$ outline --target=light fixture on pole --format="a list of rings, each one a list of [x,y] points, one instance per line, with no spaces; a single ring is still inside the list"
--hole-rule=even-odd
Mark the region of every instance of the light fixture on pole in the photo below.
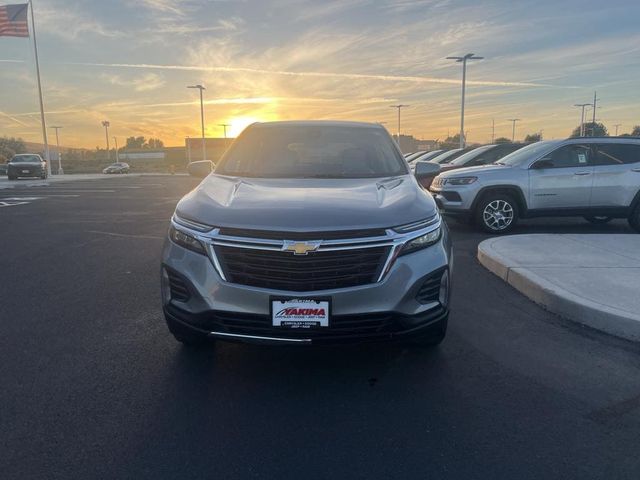
[[[102,126],[106,127],[105,128],[106,145],[107,149],[107,161],[110,161],[110,155],[109,138],[108,129],[110,125],[110,122],[105,120],[106,121],[102,121]]]
[[[585,103],[583,104],[574,104],[575,107],[580,107],[581,109],[580,133],[580,137],[584,137],[584,125],[585,111],[585,107],[593,105],[589,103]]]
[[[200,93],[201,120],[201,126],[202,148],[202,156],[203,156],[202,160],[206,160],[206,151],[205,132],[204,115],[203,96],[203,92],[206,88],[199,84],[195,85],[187,86],[187,88],[198,89]]]
[[[514,142],[515,138],[515,128],[516,122],[520,121],[522,119],[516,118],[512,119],[508,119],[508,121],[512,122],[512,142]]]
[[[50,128],[54,129],[55,130],[56,140],[56,150],[58,158],[58,173],[59,175],[63,174],[63,172],[61,162],[61,155],[59,141],[59,135],[58,133],[59,129],[64,128],[61,126],[51,126]]]
[[[397,128],[397,141],[399,147],[400,145],[401,125],[401,109],[405,107],[408,107],[410,105],[397,104],[399,105],[393,105],[389,107],[398,109]]]
[[[466,79],[466,66],[468,60],[480,60],[485,57],[474,56],[476,55],[472,53],[469,53],[461,57],[446,57],[446,59],[453,60],[459,63],[463,64],[462,86],[461,105],[461,115],[460,138],[460,148],[464,148],[466,142],[464,136],[464,121],[465,101]]]

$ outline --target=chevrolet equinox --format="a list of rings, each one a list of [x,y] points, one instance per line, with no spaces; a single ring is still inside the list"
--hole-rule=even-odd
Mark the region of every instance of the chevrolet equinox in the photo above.
[[[211,173],[212,164],[208,162],[208,176],[179,202],[172,217],[163,251],[161,274],[163,308],[168,328],[179,342],[190,345],[216,340],[277,344],[337,343],[400,339],[419,345],[436,345],[443,340],[447,327],[452,255],[449,233],[431,196],[421,188],[388,132],[380,125],[349,122],[275,122],[250,125],[236,140]],[[416,167],[416,176],[435,167],[426,163]]]

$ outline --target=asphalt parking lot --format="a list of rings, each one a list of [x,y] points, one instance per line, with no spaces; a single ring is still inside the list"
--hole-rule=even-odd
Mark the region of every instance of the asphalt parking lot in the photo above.
[[[20,186],[0,191],[1,306],[0,311],[0,469],[2,478],[480,478],[503,479],[576,478],[640,478],[637,440],[640,436],[640,347],[579,326],[547,313],[479,265],[476,259],[477,244],[486,237],[467,227],[451,223],[455,246],[454,294],[449,336],[439,348],[429,351],[394,345],[369,345],[335,348],[278,348],[219,343],[209,350],[190,352],[176,343],[167,331],[160,311],[159,258],[167,223],[178,199],[198,182],[190,177],[142,177],[52,184],[45,187]],[[554,232],[631,232],[624,221],[598,227],[573,220],[535,220],[521,224],[515,233]]]

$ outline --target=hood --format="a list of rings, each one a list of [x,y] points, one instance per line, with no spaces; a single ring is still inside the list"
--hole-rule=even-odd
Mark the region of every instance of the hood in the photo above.
[[[343,230],[390,227],[413,222],[432,216],[436,213],[436,206],[431,196],[420,188],[413,176],[407,175],[398,177],[371,179],[266,179],[229,177],[212,174],[177,204],[176,213],[188,219],[215,226],[265,230],[296,231]]]
[[[512,167],[503,165],[490,164],[492,165],[486,165],[470,167],[460,168],[454,168],[453,171],[449,171],[441,173],[442,178],[446,178],[456,176],[461,176],[479,174],[489,173],[499,171],[503,171]]]

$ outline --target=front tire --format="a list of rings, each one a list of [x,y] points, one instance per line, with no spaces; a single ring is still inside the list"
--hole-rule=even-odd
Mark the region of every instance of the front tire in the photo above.
[[[11,181],[17,180],[17,177],[12,175],[8,175],[8,180]]]
[[[498,235],[507,233],[513,229],[519,218],[519,211],[517,203],[510,195],[495,193],[489,193],[482,198],[478,203],[475,213],[475,220],[478,226],[485,232]]]
[[[613,220],[613,217],[603,216],[585,216],[584,219],[586,220],[590,223],[596,225],[603,225],[608,223]]]

